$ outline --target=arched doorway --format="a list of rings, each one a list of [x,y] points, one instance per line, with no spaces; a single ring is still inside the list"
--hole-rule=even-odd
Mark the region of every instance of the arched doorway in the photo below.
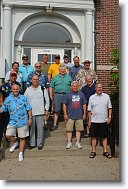
[[[72,62],[73,55],[74,57],[74,51],[76,54],[76,49],[78,49],[77,55],[81,54],[80,53],[80,45],[81,43],[79,31],[75,25],[70,21],[65,18],[59,17],[55,15],[51,17],[52,16],[48,16],[44,15],[43,17],[39,15],[37,17],[37,15],[25,19],[19,26],[16,32],[15,37],[15,46],[17,50],[18,58],[19,62],[21,62],[21,55],[20,56],[18,55],[24,53],[28,54],[31,64],[34,65],[36,61],[41,61],[42,54],[48,54],[49,58],[49,63],[53,63],[55,54],[60,54],[61,60],[62,63],[63,61],[63,56],[66,52],[70,57]]]

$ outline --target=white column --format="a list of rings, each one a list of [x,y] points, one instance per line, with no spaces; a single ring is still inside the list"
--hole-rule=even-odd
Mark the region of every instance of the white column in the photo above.
[[[92,10],[87,10],[85,13],[85,59],[87,59],[91,61],[93,61],[93,14]]]
[[[12,53],[12,20],[11,7],[9,5],[5,5],[3,9],[3,58],[7,59],[6,60],[6,72],[10,70],[11,69]]]

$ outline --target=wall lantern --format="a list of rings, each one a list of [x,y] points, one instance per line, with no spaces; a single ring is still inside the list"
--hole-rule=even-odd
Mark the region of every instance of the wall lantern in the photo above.
[[[50,5],[50,3],[47,7],[46,5],[46,12],[48,13],[52,13],[53,9]]]

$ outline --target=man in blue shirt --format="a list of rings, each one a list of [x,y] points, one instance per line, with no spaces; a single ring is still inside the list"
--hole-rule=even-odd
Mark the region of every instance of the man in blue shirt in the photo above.
[[[76,56],[73,58],[74,64],[74,66],[73,67],[69,67],[69,74],[71,77],[74,82],[76,79],[77,74],[80,69],[83,68],[83,65],[80,65],[79,61],[80,61],[78,56]]]
[[[42,63],[39,62],[35,63],[35,64],[34,68],[35,66],[35,71],[34,71],[31,73],[29,75],[27,79],[27,87],[30,87],[32,83],[32,77],[35,75],[37,75],[39,79],[39,84],[41,87],[48,88],[49,87],[48,78],[41,70],[41,64]]]
[[[26,85],[27,79],[29,74],[34,71],[34,68],[30,65],[28,63],[28,57],[25,53],[22,57],[23,64],[20,64],[19,69],[19,71],[22,75],[23,89],[23,93],[26,89]]]
[[[75,123],[76,133],[76,137],[77,143],[76,141],[76,145],[80,150],[82,147],[80,142],[81,136],[81,131],[83,131],[84,130],[83,125],[83,120],[87,119],[86,118],[86,99],[84,95],[81,91],[78,91],[78,88],[79,86],[77,81],[73,81],[71,85],[71,91],[67,92],[64,98],[63,103],[64,117],[66,124],[67,137],[68,141],[66,148],[68,149],[72,147],[72,133],[74,125]]]
[[[24,96],[19,94],[19,89],[20,91],[19,85],[15,84],[12,87],[12,92],[5,100],[1,108],[0,109],[0,113],[8,111],[10,115],[10,119],[7,128],[6,133],[6,137],[12,144],[10,150],[10,152],[13,152],[18,145],[18,142],[16,142],[16,137],[15,139],[16,133],[17,130],[18,136],[20,139],[20,148],[19,157],[19,161],[23,161],[23,154],[25,146],[25,139],[29,134],[29,128],[28,126],[32,124],[32,114],[31,107],[28,101],[27,97]]]

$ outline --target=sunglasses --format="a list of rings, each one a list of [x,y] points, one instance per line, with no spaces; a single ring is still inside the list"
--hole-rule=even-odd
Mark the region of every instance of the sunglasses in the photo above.
[[[24,58],[23,60],[29,60],[25,58]]]
[[[36,68],[40,68],[42,66],[36,66]]]

